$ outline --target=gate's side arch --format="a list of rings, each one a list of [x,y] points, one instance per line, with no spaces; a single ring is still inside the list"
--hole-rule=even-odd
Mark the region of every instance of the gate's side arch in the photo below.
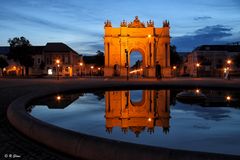
[[[170,58],[170,43],[169,26],[169,22],[164,21],[162,28],[154,28],[154,22],[150,20],[147,24],[147,26],[142,22],[136,16],[133,22],[128,23],[128,25],[126,21],[121,22],[120,28],[113,28],[110,21],[107,20],[105,23],[105,33],[104,37],[105,57],[105,65],[104,74],[108,77],[112,77],[114,72],[114,65],[118,64],[120,68],[120,76],[127,76],[127,70],[125,64],[128,62],[129,65],[129,55],[132,50],[139,50],[143,54],[144,68],[148,70],[148,74],[145,76],[152,77],[156,76],[155,72],[156,64],[161,64],[161,73],[163,73],[163,76],[168,77],[171,75]],[[125,50],[129,51],[128,52],[128,56],[126,55]]]

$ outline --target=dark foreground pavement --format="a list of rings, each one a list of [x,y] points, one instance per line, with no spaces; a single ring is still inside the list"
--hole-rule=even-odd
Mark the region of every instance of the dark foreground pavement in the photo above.
[[[14,100],[18,97],[22,96],[26,94],[30,93],[34,94],[34,91],[39,90],[49,89],[49,87],[56,88],[61,85],[77,85],[90,86],[97,83],[101,86],[101,83],[106,83],[114,81],[115,84],[121,84],[125,83],[125,80],[80,80],[76,79],[60,80],[59,81],[51,79],[0,79],[0,160],[11,159],[10,156],[17,155],[22,156],[19,158],[15,158],[13,159],[36,160],[40,160],[44,159],[49,160],[69,160],[74,158],[63,154],[46,147],[29,139],[20,133],[11,126],[8,121],[6,115],[7,106]],[[167,79],[159,81],[153,80],[132,80],[129,82],[133,84],[139,82],[145,84],[155,84],[162,83],[164,87],[164,85],[177,85],[184,86],[188,85],[197,86],[201,85],[206,87],[214,85],[216,87],[229,87],[237,89],[240,88],[240,80],[230,80],[230,81],[218,79]]]

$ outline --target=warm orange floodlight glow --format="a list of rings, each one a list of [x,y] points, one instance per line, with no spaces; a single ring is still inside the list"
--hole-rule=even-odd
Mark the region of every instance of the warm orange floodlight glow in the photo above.
[[[138,72],[143,71],[142,67],[141,69],[137,69],[129,72],[130,74]]]

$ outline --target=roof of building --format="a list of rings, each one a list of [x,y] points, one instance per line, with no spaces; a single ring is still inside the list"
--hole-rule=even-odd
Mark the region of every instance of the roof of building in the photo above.
[[[42,54],[43,52],[43,50],[45,46],[31,46],[31,50],[32,54]]]
[[[193,50],[196,51],[221,51],[236,52],[240,52],[240,45],[204,45],[200,46]]]
[[[96,56],[83,56],[83,60],[85,64],[95,64],[99,66],[103,66],[104,64],[104,56],[94,55]]]
[[[65,44],[60,42],[58,43],[48,43],[44,46],[30,46],[31,52],[31,53],[35,55],[38,54],[42,54],[44,52],[49,52],[47,53],[55,52],[60,53],[71,52],[76,54],[79,55],[78,53],[68,46]],[[0,46],[0,55],[6,55],[10,53],[10,47],[8,46]]]
[[[65,44],[60,42],[55,42],[51,43],[47,43],[45,47],[44,48],[44,52],[59,52],[57,53],[66,52],[72,52],[78,54],[78,53],[71,48]]]

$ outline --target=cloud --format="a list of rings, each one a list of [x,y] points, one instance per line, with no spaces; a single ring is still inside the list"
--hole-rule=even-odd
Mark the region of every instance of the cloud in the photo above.
[[[77,41],[73,42],[68,42],[67,44],[71,47],[78,50],[76,51],[80,54],[85,54],[83,55],[90,54],[95,55],[97,50],[100,50],[104,52],[104,45],[102,41],[94,41],[88,42]]]
[[[198,17],[195,17],[194,20],[196,21],[205,20],[212,19],[212,17],[208,16],[202,16]]]
[[[226,39],[226,38],[231,37],[233,36],[232,29],[230,27],[222,25],[215,25],[211,26],[207,26],[203,28],[196,30],[193,34],[176,37],[173,37],[172,40],[172,44],[176,45],[178,51],[191,51],[196,47],[200,45],[207,44],[224,44],[228,42]]]

